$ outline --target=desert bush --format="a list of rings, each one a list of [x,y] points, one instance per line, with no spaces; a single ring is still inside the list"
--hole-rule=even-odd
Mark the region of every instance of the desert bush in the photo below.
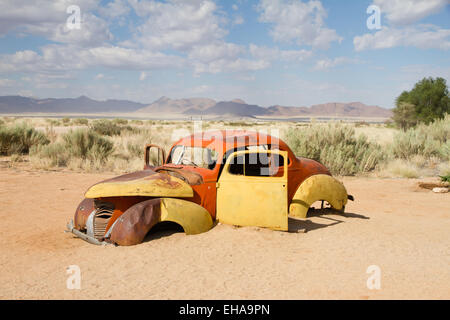
[[[153,141],[155,136],[151,134],[150,130],[146,129],[140,129],[142,130],[128,131],[123,131],[121,135],[117,136],[112,139],[117,150],[120,151],[115,155],[125,159],[143,159],[144,153],[144,149],[145,145]]]
[[[88,125],[89,123],[88,119],[82,118],[75,118],[74,120],[73,118],[73,123],[76,125]]]
[[[83,161],[92,162],[104,163],[113,152],[114,148],[113,143],[108,139],[88,129],[79,129],[75,130],[72,130],[62,136],[57,142],[47,145],[36,146],[29,152],[32,157],[43,159],[49,167],[56,166],[67,166],[71,160],[79,159]]]
[[[48,118],[44,120],[50,125],[53,126],[59,126],[61,125],[61,121],[54,119],[50,119]]]
[[[138,120],[134,119],[136,120],[131,120],[131,124],[138,125],[142,125],[145,123],[141,120]]]
[[[414,128],[409,129],[404,132],[398,132],[394,137],[394,141],[392,147],[392,152],[394,157],[405,159],[409,159],[416,155],[421,155],[425,157],[437,157],[443,160],[450,160],[450,115],[446,115],[445,119],[436,120],[428,125],[421,124]]]
[[[72,130],[64,135],[63,136],[64,145],[66,149],[70,150],[70,154],[75,157],[78,157],[83,159],[98,160],[103,160],[107,158],[114,150],[113,143],[109,140],[90,130],[84,129],[79,129],[72,131]]]
[[[92,123],[90,127],[91,129],[101,135],[105,135],[110,136],[119,135],[123,132],[125,131],[132,132],[136,132],[140,130],[132,127],[128,125],[119,125],[114,122],[115,121],[111,121],[104,119],[101,120],[97,120]]]
[[[96,120],[91,124],[90,128],[97,133],[101,135],[105,135],[109,136],[120,135],[122,128],[118,125],[108,120]]]
[[[66,117],[64,118],[61,119],[61,120],[64,125],[69,125],[71,120],[70,118]]]
[[[33,145],[44,145],[49,143],[49,141],[45,135],[45,134],[27,125],[22,123],[17,125],[11,126],[0,126],[0,154],[4,155],[19,154],[27,154]]]
[[[399,159],[393,159],[383,164],[380,172],[381,176],[388,177],[416,178],[420,177],[423,170],[422,170],[414,163],[412,161]]]
[[[56,167],[62,167],[67,166],[71,158],[71,154],[61,141],[56,143],[52,143],[44,146],[35,146],[30,150],[30,154],[32,162],[36,162],[38,160],[41,164],[41,168]]]
[[[144,152],[144,148],[145,144],[142,144],[138,142],[134,141],[128,141],[126,145],[127,150],[131,157],[139,158],[143,158]]]
[[[111,122],[118,125],[126,125],[128,124],[128,120],[124,119],[121,119],[117,118],[111,121]]]
[[[378,144],[370,142],[364,134],[356,137],[354,127],[337,123],[330,123],[325,125],[315,124],[300,128],[290,128],[286,134],[286,141],[296,155],[313,159],[322,163],[334,174],[345,175],[353,175],[360,172],[367,172],[373,170],[386,156]]]

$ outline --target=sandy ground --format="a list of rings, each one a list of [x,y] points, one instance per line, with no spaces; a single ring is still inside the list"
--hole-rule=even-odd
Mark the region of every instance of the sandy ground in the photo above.
[[[191,236],[173,232],[157,233],[144,243],[133,247],[101,247],[92,245],[63,232],[66,223],[72,216],[87,187],[112,175],[86,174],[63,172],[34,172],[0,168],[0,266],[0,299],[91,299],[95,298],[142,299],[413,299],[450,299],[450,194],[437,194],[416,188],[417,180],[393,179],[346,178],[344,182],[350,194],[355,195],[356,201],[348,204],[345,215],[322,211],[305,221],[290,221],[290,229],[307,232],[280,232],[257,228],[239,228],[219,224],[207,233]],[[67,277],[66,268],[71,265],[79,265],[81,272],[81,290],[69,290],[66,286]],[[378,265],[381,271],[381,290],[368,290],[366,283],[370,275],[365,272],[370,265]]]

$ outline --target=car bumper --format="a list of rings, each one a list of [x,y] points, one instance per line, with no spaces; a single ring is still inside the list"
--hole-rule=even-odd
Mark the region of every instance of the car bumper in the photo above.
[[[109,245],[113,245],[113,244],[103,241],[99,241],[99,240],[93,237],[88,235],[85,233],[80,231],[74,227],[74,225],[73,220],[69,220],[71,221],[67,224],[67,230],[66,228],[65,232],[69,232],[86,241],[92,244],[99,245],[104,245],[102,246]]]

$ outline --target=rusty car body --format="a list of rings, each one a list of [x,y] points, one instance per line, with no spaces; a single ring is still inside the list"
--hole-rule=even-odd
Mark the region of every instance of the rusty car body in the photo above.
[[[216,131],[195,133],[179,140],[171,148],[167,156],[162,148],[155,145],[146,145],[144,170],[105,180],[90,187],[85,194],[85,198],[78,206],[73,219],[68,225],[68,231],[91,243],[98,244],[134,245],[142,242],[150,230],[159,223],[169,221],[182,227],[186,234],[197,234],[211,230],[215,221],[240,226],[254,226],[288,231],[288,216],[306,218],[308,209],[315,201],[327,201],[335,210],[344,210],[349,197],[344,185],[332,176],[327,168],[316,161],[295,156],[286,143],[273,136],[257,132],[242,130],[220,130]],[[150,154],[156,150],[158,160],[157,164],[150,164]]]

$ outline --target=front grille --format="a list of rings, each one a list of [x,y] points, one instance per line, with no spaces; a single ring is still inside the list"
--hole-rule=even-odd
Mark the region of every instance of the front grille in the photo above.
[[[96,207],[96,211],[94,215],[94,219],[93,224],[94,228],[94,237],[97,239],[102,239],[104,235],[109,221],[114,211],[114,204],[108,202],[104,202],[96,201],[95,205]]]

